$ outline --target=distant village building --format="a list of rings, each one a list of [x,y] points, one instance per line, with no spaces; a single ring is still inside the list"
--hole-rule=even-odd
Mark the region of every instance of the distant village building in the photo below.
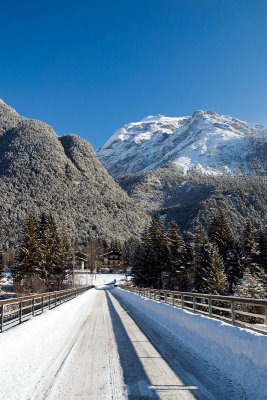
[[[118,251],[111,251],[109,252],[104,254],[100,256],[101,258],[101,269],[104,270],[109,269],[112,273],[115,271],[124,271],[124,263],[122,253]]]
[[[75,251],[75,269],[82,270],[86,269],[87,267],[87,254],[84,253],[80,251]]]

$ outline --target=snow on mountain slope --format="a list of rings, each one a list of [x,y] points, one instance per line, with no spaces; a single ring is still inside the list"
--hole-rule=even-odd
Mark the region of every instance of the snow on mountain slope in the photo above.
[[[149,170],[171,161],[185,173],[190,169],[195,168],[202,172],[210,174],[234,174],[266,171],[267,137],[267,127],[247,123],[231,117],[219,115],[212,110],[206,111],[195,111],[192,117],[171,118],[160,115],[146,117],[142,121],[128,124],[115,132],[102,148],[97,150],[97,156],[111,175],[118,177],[126,174]]]

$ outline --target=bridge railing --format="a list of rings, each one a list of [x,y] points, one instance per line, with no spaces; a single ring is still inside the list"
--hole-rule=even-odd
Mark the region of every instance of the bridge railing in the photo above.
[[[263,299],[257,299],[225,296],[187,292],[171,291],[160,289],[155,289],[135,287],[125,285],[120,287],[124,289],[135,293],[141,296],[187,310],[196,313],[202,314],[214,318],[219,319],[237,326],[248,328],[267,335],[267,300]]]
[[[46,310],[54,308],[65,302],[70,300],[83,293],[94,286],[84,286],[86,287],[81,287],[57,291],[39,294],[16,298],[4,300],[0,300],[0,333],[7,329],[13,326],[21,323],[33,317],[42,313]]]

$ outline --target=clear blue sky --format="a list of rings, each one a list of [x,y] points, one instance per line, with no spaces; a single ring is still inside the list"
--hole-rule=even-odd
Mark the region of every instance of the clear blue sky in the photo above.
[[[163,114],[169,116],[191,115],[196,109],[212,109],[221,114],[227,114],[251,122],[267,124],[267,2],[263,0],[137,0],[73,1],[49,0],[43,1],[1,0],[0,5],[0,97],[24,116],[39,119],[51,125],[59,135],[71,132],[86,138],[95,148],[103,144],[117,128],[128,122],[135,121],[152,114]]]

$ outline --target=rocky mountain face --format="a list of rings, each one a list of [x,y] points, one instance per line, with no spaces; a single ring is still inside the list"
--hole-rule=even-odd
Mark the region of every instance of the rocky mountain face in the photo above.
[[[231,225],[236,233],[242,230],[246,218],[251,218],[253,225],[267,224],[267,180],[266,176],[267,166],[267,127],[251,124],[226,116],[221,116],[212,111],[196,111],[192,117],[170,118],[159,115],[148,117],[139,122],[128,124],[114,133],[104,146],[97,151],[98,157],[107,169],[117,180],[123,189],[152,215],[160,214],[166,224],[174,219],[184,231],[192,231],[200,221],[206,227],[220,206],[226,211]]]
[[[1,101],[0,106],[0,204],[1,208],[0,221],[0,239],[2,244],[16,245],[18,239],[22,223],[28,211],[32,210],[38,213],[45,211],[54,213],[59,224],[65,222],[70,231],[72,237],[78,237],[81,242],[86,242],[91,237],[95,237],[124,239],[132,235],[137,236],[142,230],[147,217],[140,207],[132,200],[126,194],[107,172],[96,157],[89,143],[77,136],[72,134],[58,137],[51,127],[42,122],[24,118],[18,115],[16,111]]]
[[[120,177],[126,174],[150,170],[169,162],[175,165],[177,169],[185,173],[191,170],[208,174],[216,175],[220,174],[237,175],[251,173],[262,175],[266,174],[267,168],[267,127],[247,123],[231,117],[219,115],[211,111],[197,111],[190,117],[171,118],[160,115],[147,117],[139,122],[130,123],[115,132],[102,148],[98,149],[97,154],[99,159],[111,175],[115,177]]]
[[[220,207],[224,210],[235,234],[240,234],[245,224],[246,219],[249,218],[255,227],[267,226],[267,177],[245,175],[241,176],[221,175],[209,175],[194,171],[190,171],[186,174],[178,170],[173,164],[165,165],[152,170],[128,175],[118,178],[119,183],[123,189],[127,191],[128,195],[145,208],[150,215],[160,214],[165,226],[173,219],[184,232],[194,232],[199,223],[207,228]]]

